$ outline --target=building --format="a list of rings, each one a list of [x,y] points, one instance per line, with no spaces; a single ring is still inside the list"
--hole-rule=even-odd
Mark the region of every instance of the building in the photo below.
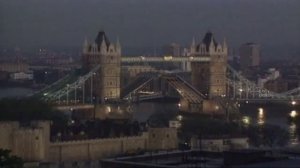
[[[0,71],[11,73],[20,72],[27,72],[29,69],[29,65],[25,63],[17,62],[18,63],[6,62],[2,62],[4,63],[0,63]]]
[[[148,132],[144,132],[140,135],[136,136],[123,137],[98,139],[92,139],[68,141],[52,142],[50,140],[50,121],[32,121],[28,126],[23,126],[17,122],[10,121],[8,122],[0,122],[0,130],[1,134],[0,139],[0,148],[11,150],[13,155],[19,156],[27,162],[50,162],[54,163],[97,160],[109,157],[113,157],[141,151],[152,151],[177,149],[177,132],[175,128],[149,128]]]
[[[11,79],[16,80],[33,80],[33,73],[31,72],[25,72],[27,73],[23,72],[14,72],[16,73],[11,73],[10,76]]]
[[[258,67],[260,64],[260,47],[258,44],[252,43],[247,43],[245,44],[244,44],[239,48],[240,64],[241,71],[245,73],[250,69],[248,68]]]
[[[94,98],[103,103],[106,99],[120,99],[120,82],[121,60],[121,46],[118,40],[116,44],[111,43],[104,32],[100,31],[95,39],[94,43],[89,43],[86,39],[83,46],[83,51],[82,58],[83,64],[82,66],[84,70],[88,72],[100,64],[100,67],[94,75],[92,79],[92,85],[86,85],[89,86],[93,86],[93,94]]]
[[[193,62],[191,64],[192,81],[192,85],[198,89],[202,93],[207,95],[211,98],[226,95],[226,79],[227,61],[228,51],[226,42],[224,41],[222,45],[217,42],[211,32],[207,32],[204,37],[202,41],[197,45],[194,39],[190,48],[190,56],[197,57],[210,57],[210,62],[205,63]]]
[[[245,137],[216,137],[208,138],[210,137],[197,138],[193,137],[191,140],[191,148],[193,149],[197,149],[206,151],[217,152],[221,152],[231,150],[244,149],[248,149],[249,147],[249,138]]]
[[[181,56],[181,49],[179,44],[175,43],[171,43],[171,44],[164,47],[164,54],[167,55],[174,56],[176,57]]]

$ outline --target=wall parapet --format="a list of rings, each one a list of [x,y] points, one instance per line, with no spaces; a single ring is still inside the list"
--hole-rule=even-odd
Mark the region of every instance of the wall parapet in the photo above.
[[[148,135],[146,132],[139,136],[129,136],[121,137],[105,138],[88,139],[82,140],[73,140],[67,141],[51,142],[50,145],[53,146],[68,145],[81,144],[87,144],[87,143],[91,144],[105,142],[111,141],[109,142],[116,141],[128,140],[143,139],[148,139]]]

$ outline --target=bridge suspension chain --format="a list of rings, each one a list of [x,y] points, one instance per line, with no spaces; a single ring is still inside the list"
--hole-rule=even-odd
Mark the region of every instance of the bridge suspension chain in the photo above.
[[[47,93],[49,94],[44,95],[43,99],[47,101],[51,101],[56,100],[60,101],[60,99],[64,96],[66,96],[67,100],[67,103],[69,100],[69,93],[73,91],[75,91],[75,101],[77,98],[77,89],[78,89],[82,88],[83,92],[83,100],[85,96],[85,82],[89,79],[91,79],[91,96],[93,91],[92,84],[93,75],[95,75],[96,71],[102,66],[98,65],[86,74],[82,76],[81,76],[74,82],[70,84],[68,84],[61,89],[52,93]]]

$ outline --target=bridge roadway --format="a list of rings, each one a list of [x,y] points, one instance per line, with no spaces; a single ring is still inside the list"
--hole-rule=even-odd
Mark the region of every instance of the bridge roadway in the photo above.
[[[65,111],[80,110],[85,110],[94,109],[95,105],[93,104],[58,104],[54,107],[58,110]]]
[[[121,62],[124,63],[128,63],[145,62],[208,62],[210,61],[210,57],[206,56],[205,57],[201,57],[183,56],[177,56],[179,57],[171,56],[165,56],[161,57],[155,56],[156,57],[150,56],[152,57],[142,56],[135,56],[131,57],[127,56],[128,57],[121,57]]]

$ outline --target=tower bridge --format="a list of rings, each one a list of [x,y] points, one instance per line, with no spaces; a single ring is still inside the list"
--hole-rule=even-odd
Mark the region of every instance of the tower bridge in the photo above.
[[[84,75],[78,76],[76,80],[68,83],[66,78],[58,81],[36,94],[40,96],[45,100],[64,105],[73,104],[87,104],[104,103],[107,101],[116,101],[121,99],[128,100],[130,96],[133,97],[152,82],[156,80],[163,80],[179,94],[190,105],[199,103],[202,108],[204,100],[212,100],[224,106],[226,100],[239,101],[253,100],[254,101],[266,101],[279,100],[283,101],[300,100],[300,89],[296,88],[290,91],[283,93],[275,93],[263,88],[258,87],[255,83],[250,81],[244,77],[227,64],[228,51],[225,39],[222,44],[216,42],[215,38],[211,32],[206,33],[202,41],[197,44],[193,39],[187,55],[175,57],[176,56],[152,57],[141,56],[129,57],[121,57],[121,46],[119,42],[111,43],[104,32],[99,32],[94,43],[89,43],[86,39],[83,46],[82,63],[82,70],[86,72]],[[121,87],[121,63],[151,63],[156,62],[162,63],[173,62],[189,63],[191,73],[191,81],[188,82],[176,75],[169,75],[158,73],[145,77],[145,75],[135,79],[131,85]],[[157,92],[151,90],[152,95],[140,95],[140,98],[164,96],[164,89]]]

